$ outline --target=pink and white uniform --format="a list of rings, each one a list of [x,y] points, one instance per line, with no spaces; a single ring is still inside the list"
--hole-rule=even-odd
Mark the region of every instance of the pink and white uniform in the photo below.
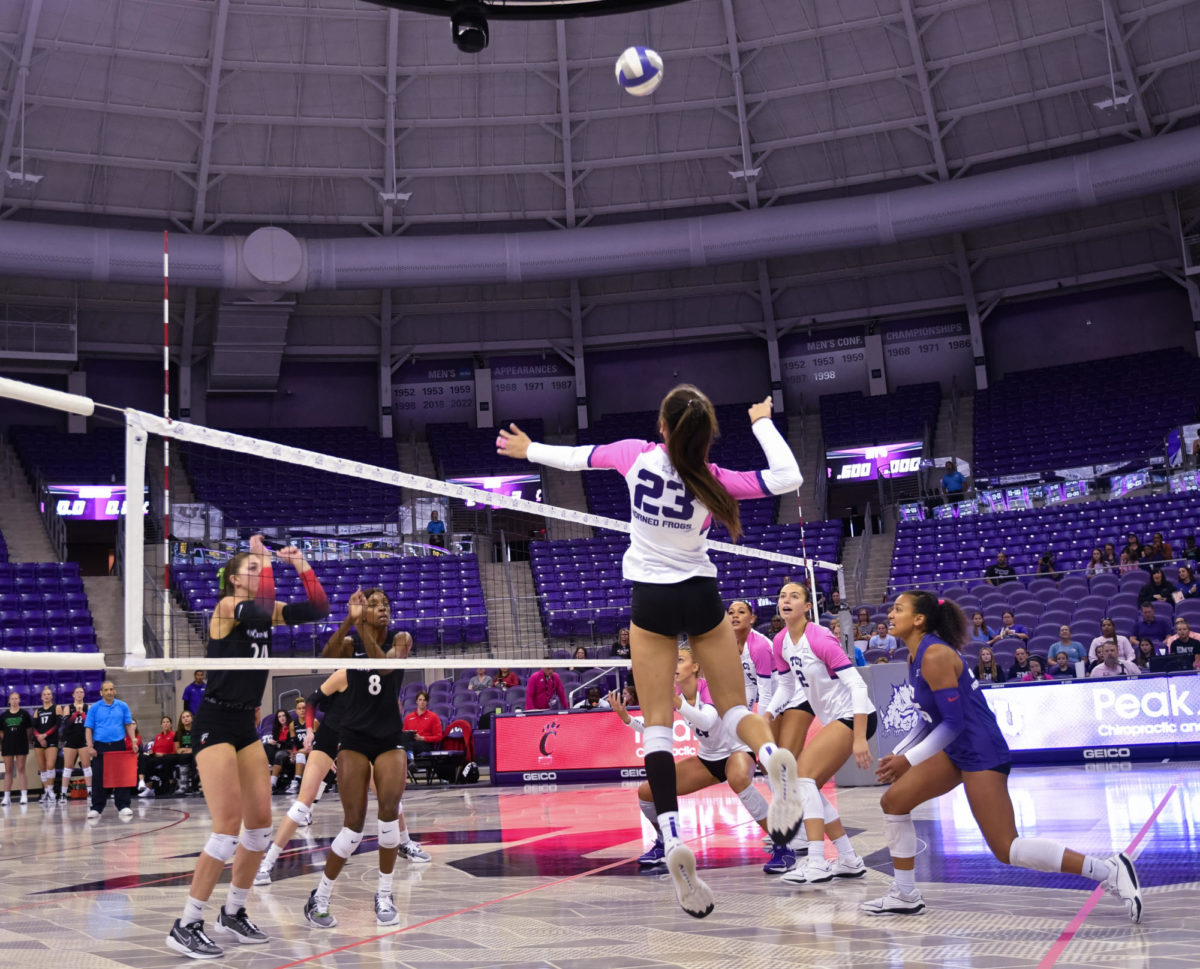
[[[772,641],[756,630],[751,629],[741,653],[741,663],[743,670],[747,706],[752,708],[756,700],[760,705],[760,710],[766,710],[771,701],[775,687],[775,668]]]
[[[771,712],[775,714],[799,702],[797,698],[801,692],[806,696],[817,719],[824,724],[858,715],[876,712],[866,684],[832,632],[810,621],[798,642],[793,641],[786,627],[774,638],[773,651],[777,669],[781,670],[779,684],[771,704]]]
[[[678,712],[689,725],[697,742],[697,756],[706,761],[723,761],[733,753],[739,751],[750,752],[750,748],[735,737],[731,738],[723,728],[717,709],[705,696],[706,690],[698,690],[695,705],[690,704],[685,697]],[[636,732],[644,732],[645,726],[643,717],[632,717],[628,726]]]
[[[713,520],[709,510],[689,493],[671,463],[664,444],[630,439],[606,445],[569,447],[531,443],[527,453],[529,461],[565,470],[613,469],[625,476],[631,497],[631,543],[623,559],[623,576],[626,580],[669,585],[699,576],[716,577],[718,571],[707,555],[707,534]],[[737,500],[761,498],[796,490],[802,480],[794,455],[770,419],[759,419],[751,427],[770,465],[765,470],[746,472],[731,471],[711,463],[709,467],[720,484]]]

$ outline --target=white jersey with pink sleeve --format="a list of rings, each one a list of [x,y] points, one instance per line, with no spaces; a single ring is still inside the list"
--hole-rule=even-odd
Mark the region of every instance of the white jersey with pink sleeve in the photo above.
[[[759,712],[768,712],[773,716],[777,716],[785,710],[797,708],[807,703],[807,689],[796,675],[784,655],[784,642],[787,637],[786,629],[777,633],[772,642],[772,663],[775,674],[774,692],[765,708],[760,702]]]
[[[687,492],[683,482],[671,464],[665,446],[641,440],[623,440],[608,445],[568,447],[531,443],[527,455],[530,461],[566,470],[614,469],[625,477],[631,496],[631,541],[623,560],[623,577],[630,581],[669,584],[700,576],[716,577],[717,571],[707,554],[707,535],[713,520],[708,509]],[[761,498],[796,490],[802,480],[794,455],[770,419],[759,419],[751,428],[763,449],[770,467],[761,471],[733,472],[711,463],[710,468],[720,484],[737,500]]]
[[[753,628],[749,633],[741,654],[747,705],[753,708],[754,702],[759,702],[764,710],[769,703],[774,692],[775,668],[771,640]]]
[[[786,629],[781,632],[782,654],[799,685],[804,688],[815,715],[824,724],[849,717],[875,712],[866,684],[832,632],[810,621],[797,642]]]

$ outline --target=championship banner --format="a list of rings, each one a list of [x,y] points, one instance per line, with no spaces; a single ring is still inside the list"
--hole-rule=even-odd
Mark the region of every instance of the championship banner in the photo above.
[[[974,386],[974,358],[968,321],[965,316],[918,320],[884,321],[879,326],[884,348],[884,357],[889,393],[900,386],[938,381],[945,391],[949,391],[954,377],[961,388]]]
[[[786,408],[797,411],[805,399],[812,401],[821,396],[851,391],[868,392],[869,384],[866,357],[865,328],[858,326],[803,335],[788,335],[779,340],[780,364]]]
[[[473,364],[468,360],[430,360],[403,364],[394,374],[392,380],[392,414],[395,433],[403,435],[416,431],[422,431],[427,424],[461,422],[473,425],[475,420],[475,382]]]

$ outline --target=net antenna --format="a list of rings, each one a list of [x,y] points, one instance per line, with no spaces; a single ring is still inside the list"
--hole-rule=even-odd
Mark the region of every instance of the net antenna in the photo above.
[[[196,657],[171,657],[172,643],[164,640],[162,659],[147,657],[143,633],[144,601],[140,578],[144,569],[144,524],[141,501],[128,501],[128,495],[140,495],[144,480],[147,443],[150,434],[192,444],[345,476],[358,481],[367,481],[439,495],[627,534],[631,530],[628,522],[451,483],[194,424],[176,421],[132,408],[122,409],[95,403],[91,398],[52,390],[0,376],[0,396],[88,417],[98,410],[123,418],[126,430],[125,575],[124,600],[125,632],[125,667],[172,670]],[[816,567],[835,572],[840,588],[844,583],[841,564],[709,540],[707,548],[803,570],[814,581]],[[381,660],[370,660],[270,657],[272,669],[335,670],[339,668],[380,668]],[[246,660],[221,660],[205,659],[207,669],[238,669],[246,667]],[[455,660],[438,657],[429,664],[453,669],[479,663],[478,658]],[[571,661],[545,660],[546,666],[570,665]],[[382,661],[384,665],[413,665],[407,660]],[[605,665],[619,666],[628,663],[613,659]]]

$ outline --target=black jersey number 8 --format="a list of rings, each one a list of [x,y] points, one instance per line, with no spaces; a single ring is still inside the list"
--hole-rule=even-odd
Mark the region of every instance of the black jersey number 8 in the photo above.
[[[647,515],[656,516],[660,514],[665,518],[679,520],[688,520],[692,518],[694,511],[693,503],[682,483],[674,480],[668,481],[646,469],[640,469],[637,477],[642,483],[635,488],[633,498],[633,506]],[[661,507],[654,502],[663,496],[664,490],[674,492],[672,505]]]
[[[368,678],[368,693],[371,695],[380,695],[382,688],[380,674],[371,674]]]

